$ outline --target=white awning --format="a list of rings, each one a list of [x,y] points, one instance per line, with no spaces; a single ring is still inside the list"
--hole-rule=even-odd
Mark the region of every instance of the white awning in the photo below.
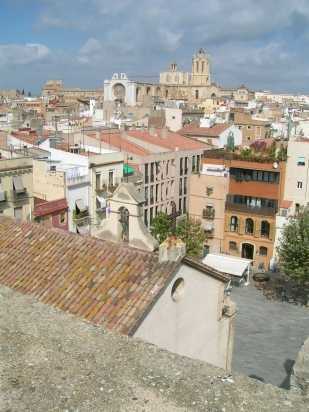
[[[21,193],[25,192],[25,188],[23,183],[22,178],[21,176],[14,176],[13,179],[13,188],[16,193]]]
[[[75,203],[77,208],[80,212],[85,212],[88,208],[85,204],[83,199],[77,199]]]
[[[105,209],[107,205],[106,200],[104,197],[97,196],[96,198],[100,205],[101,210],[102,209]]]
[[[213,268],[217,270],[231,275],[232,276],[243,277],[250,268],[251,260],[236,257],[222,254],[213,254],[209,253],[203,260],[204,264]]]

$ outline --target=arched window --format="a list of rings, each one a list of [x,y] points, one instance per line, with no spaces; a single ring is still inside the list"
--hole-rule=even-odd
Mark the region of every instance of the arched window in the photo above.
[[[235,232],[238,230],[238,218],[235,216],[231,216],[230,221],[230,231]]]
[[[165,93],[165,97],[168,98],[169,92],[168,94],[168,89],[166,89]]]
[[[119,211],[120,217],[119,222],[121,223],[122,229],[122,239],[124,242],[128,242],[129,240],[129,213],[128,209],[124,207],[120,207]]]
[[[149,94],[150,96],[151,88],[151,87],[147,87],[146,90],[147,97]]]
[[[199,90],[195,90],[195,99],[199,99]]]
[[[254,230],[254,223],[252,219],[251,218],[247,218],[245,224],[245,233],[248,234],[253,234]]]
[[[140,95],[141,90],[140,89],[138,86],[136,89],[136,101],[139,101]]]
[[[262,237],[266,237],[269,238],[270,232],[270,225],[268,221],[262,221],[261,224],[261,235]]]
[[[261,246],[259,250],[259,254],[262,256],[267,256],[267,252],[268,252],[267,248],[263,246]]]
[[[212,93],[211,96],[212,99],[215,99],[216,98],[216,94],[214,93]]]
[[[156,90],[156,95],[157,97],[161,97],[161,91],[160,87],[157,87]]]

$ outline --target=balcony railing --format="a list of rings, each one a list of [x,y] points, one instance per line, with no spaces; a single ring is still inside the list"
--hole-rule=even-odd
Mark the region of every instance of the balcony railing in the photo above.
[[[90,224],[89,223],[90,218],[89,213],[89,212],[87,209],[86,211],[77,213],[75,210],[73,213],[73,219],[74,223],[78,226],[82,226]]]
[[[251,214],[251,213],[255,214],[268,216],[272,216],[276,214],[276,207],[258,207],[250,206],[246,204],[243,204],[235,203],[231,201],[226,201],[226,202],[225,206],[226,210],[242,212],[245,212]]]
[[[29,197],[29,195],[26,189],[26,187],[24,191],[19,193],[14,190],[11,190],[10,196],[10,200],[14,202],[26,201]]]
[[[215,215],[215,209],[203,209],[203,211],[202,215],[203,219],[207,219],[211,220],[214,219]]]

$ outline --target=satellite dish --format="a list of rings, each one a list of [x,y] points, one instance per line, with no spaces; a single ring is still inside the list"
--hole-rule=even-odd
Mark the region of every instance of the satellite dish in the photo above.
[[[278,162],[274,162],[273,164],[273,168],[276,169],[278,168]]]

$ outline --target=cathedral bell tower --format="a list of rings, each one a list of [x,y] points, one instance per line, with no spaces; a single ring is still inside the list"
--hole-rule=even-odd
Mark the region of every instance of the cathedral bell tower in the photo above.
[[[201,48],[198,52],[198,53],[193,56],[192,62],[191,85],[194,86],[208,86],[211,84],[210,73],[210,65],[209,58],[203,49]]]

